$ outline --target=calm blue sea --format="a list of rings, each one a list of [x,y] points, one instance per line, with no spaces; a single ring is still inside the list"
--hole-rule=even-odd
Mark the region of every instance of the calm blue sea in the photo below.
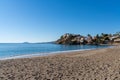
[[[21,43],[0,43],[0,59],[2,59],[12,57],[18,56],[29,55],[37,55],[35,54],[44,55],[53,54],[53,52],[67,51],[74,50],[86,50],[91,49],[104,48],[109,47],[104,45],[104,46],[89,45],[60,45],[52,43],[27,43],[29,44]]]

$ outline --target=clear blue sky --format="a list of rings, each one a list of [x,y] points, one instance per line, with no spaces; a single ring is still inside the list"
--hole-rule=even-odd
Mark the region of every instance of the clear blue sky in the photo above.
[[[31,42],[43,42],[52,41],[56,40],[60,36],[65,33],[75,33],[83,35],[87,35],[88,33],[94,35],[98,33],[114,33],[118,31],[120,31],[120,0],[0,0],[0,42],[22,42],[26,41]]]

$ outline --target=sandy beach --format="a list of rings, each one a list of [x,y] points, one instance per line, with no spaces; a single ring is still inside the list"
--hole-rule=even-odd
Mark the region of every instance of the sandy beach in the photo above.
[[[68,53],[58,54],[47,56],[42,57],[24,58],[19,59],[1,60],[0,63],[0,80],[120,80],[120,46],[116,46],[112,48],[101,49],[84,51],[70,52]]]

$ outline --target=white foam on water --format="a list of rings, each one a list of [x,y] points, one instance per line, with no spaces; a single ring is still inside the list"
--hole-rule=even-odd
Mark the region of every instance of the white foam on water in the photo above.
[[[33,57],[46,56],[52,54],[58,54],[63,53],[76,52],[89,50],[102,49],[104,48],[92,48],[90,49],[83,49],[73,50],[59,51],[52,52],[44,53],[39,53],[29,54],[16,56],[7,57],[1,58],[0,59],[1,60],[15,59],[24,58],[29,58]],[[112,48],[112,46],[108,46],[110,47],[106,47],[108,48]]]
[[[42,56],[46,56],[52,54],[58,54],[63,53],[76,52],[83,51],[96,49],[94,48],[90,49],[82,49],[74,50],[60,51],[53,52],[43,53],[37,53],[24,55],[14,56],[1,58],[0,59],[1,60],[13,59],[26,58],[37,57]]]

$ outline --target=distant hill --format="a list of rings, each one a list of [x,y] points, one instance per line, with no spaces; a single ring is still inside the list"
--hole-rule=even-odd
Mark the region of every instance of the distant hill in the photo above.
[[[29,44],[29,42],[23,42],[23,44]]]

